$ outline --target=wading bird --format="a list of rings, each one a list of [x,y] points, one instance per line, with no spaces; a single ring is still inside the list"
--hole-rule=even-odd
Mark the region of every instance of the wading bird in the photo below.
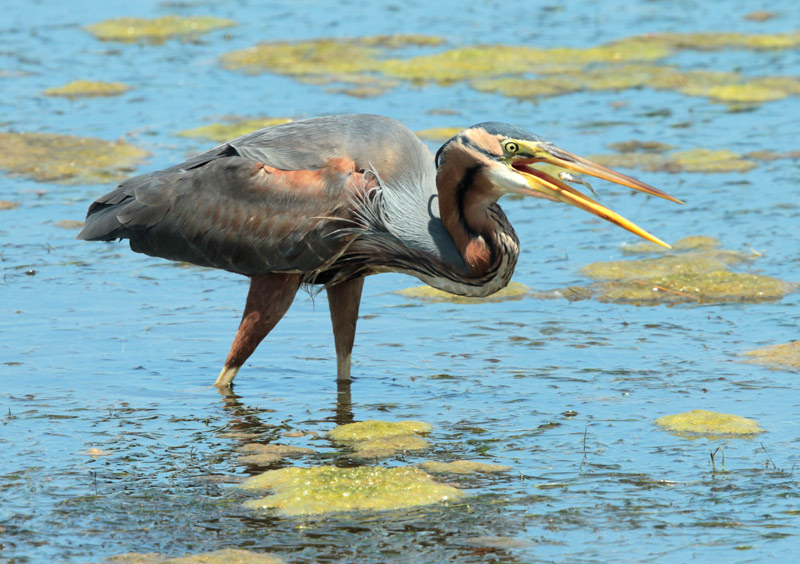
[[[134,252],[226,270],[251,277],[243,318],[215,386],[228,388],[242,365],[287,311],[302,283],[323,285],[328,294],[337,358],[337,379],[350,379],[351,356],[364,276],[382,272],[407,273],[436,288],[456,295],[485,297],[507,286],[519,256],[519,240],[497,201],[503,194],[518,194],[569,203],[663,246],[668,245],[564,182],[577,180],[565,172],[554,176],[537,165],[545,164],[597,177],[678,203],[677,199],[635,179],[578,157],[523,129],[497,122],[480,123],[455,135],[433,155],[409,129],[393,119],[371,115],[344,115],[309,119],[258,130],[218,146],[173,167],[128,179],[90,205],[80,239],[108,241],[127,238]]]

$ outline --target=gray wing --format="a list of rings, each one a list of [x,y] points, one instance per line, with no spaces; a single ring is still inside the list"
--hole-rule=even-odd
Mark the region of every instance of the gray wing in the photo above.
[[[129,179],[91,205],[79,238],[89,240],[129,239],[132,250],[154,256],[253,275],[269,272],[312,272],[335,260],[355,236],[353,230],[352,192],[370,187],[363,174],[367,169],[394,183],[412,184],[417,176],[404,183],[408,171],[435,173],[430,152],[410,130],[391,118],[367,115],[346,115],[310,119],[259,130],[227,142],[175,166]]]
[[[253,159],[283,170],[320,169],[329,159],[346,158],[354,161],[358,169],[375,171],[382,178],[401,182],[406,175],[415,179],[420,170],[434,170],[432,155],[425,145],[403,124],[388,117],[364,114],[329,116],[292,122],[256,131],[237,138],[214,149],[219,150],[226,145],[234,148],[243,157]]]

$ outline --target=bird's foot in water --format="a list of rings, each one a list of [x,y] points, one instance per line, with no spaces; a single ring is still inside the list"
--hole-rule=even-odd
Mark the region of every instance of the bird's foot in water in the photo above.
[[[223,387],[232,388],[233,386],[233,381],[235,377],[239,370],[239,367],[229,366],[224,366],[217,379],[214,385],[219,388],[225,388]]]

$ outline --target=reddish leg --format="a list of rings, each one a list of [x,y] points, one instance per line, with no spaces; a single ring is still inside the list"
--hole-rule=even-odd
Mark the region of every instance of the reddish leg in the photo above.
[[[337,379],[341,381],[350,380],[351,354],[354,342],[358,314],[364,278],[360,277],[331,287],[327,289],[337,357]]]
[[[243,317],[222,370],[215,383],[216,387],[226,387],[230,386],[238,371],[264,338],[275,326],[288,310],[301,283],[301,274],[271,274],[252,276]]]

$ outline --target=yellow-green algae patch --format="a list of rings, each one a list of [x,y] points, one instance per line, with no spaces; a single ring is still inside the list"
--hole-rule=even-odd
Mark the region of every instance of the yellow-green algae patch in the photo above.
[[[671,432],[704,435],[754,435],[764,431],[755,420],[735,415],[702,410],[693,410],[687,412],[662,417],[656,420],[656,424]]]
[[[223,55],[220,62],[224,67],[250,73],[271,72],[324,83],[339,82],[356,84],[337,90],[348,94],[363,97],[378,95],[391,85],[368,83],[382,76],[419,84],[434,83],[446,85],[461,81],[471,81],[474,88],[521,99],[533,99],[585,90],[616,90],[639,88],[676,91],[686,95],[700,96],[735,106],[759,104],[800,93],[800,81],[790,76],[751,78],[736,72],[685,70],[653,63],[684,49],[790,49],[800,45],[800,33],[785,34],[658,34],[632,37],[587,48],[560,47],[547,49],[516,45],[490,44],[465,46],[409,58],[387,57],[387,50],[411,45],[429,47],[443,43],[442,38],[430,36],[379,36],[337,39],[326,38],[294,42],[265,43]]]
[[[430,446],[428,441],[416,435],[397,435],[393,436],[383,437],[368,440],[352,442],[351,446],[353,447],[355,456],[362,458],[383,458],[392,456],[398,453],[409,451],[422,450]]]
[[[73,230],[79,229],[83,227],[84,222],[79,220],[65,219],[53,223],[54,226],[62,229]]]
[[[333,94],[342,94],[361,99],[377,97],[383,95],[392,87],[397,84],[392,83],[388,83],[376,80],[374,84],[366,84],[354,85],[351,81],[351,86],[346,86],[326,89],[326,91]]]
[[[446,141],[453,137],[465,128],[463,127],[438,127],[415,131],[415,134],[423,140],[441,142]]]
[[[286,468],[267,472],[249,479],[242,484],[245,489],[272,490],[272,495],[244,503],[247,507],[258,509],[273,509],[285,516],[316,515],[352,511],[385,511],[427,505],[460,499],[465,496],[464,492],[448,485],[438,483],[427,473],[417,468],[407,467],[368,467],[340,468],[332,466],[321,466],[309,468]]]
[[[721,243],[716,237],[699,235],[686,237],[676,242],[672,243],[672,251],[679,251],[705,249],[714,249],[719,247]],[[622,251],[627,254],[666,254],[669,250],[659,245],[648,242],[637,242],[639,243],[626,244],[621,247]],[[740,253],[735,254],[740,255]]]
[[[711,100],[734,105],[755,105],[798,94],[798,79],[791,76],[774,76],[750,77],[734,72],[684,70],[669,66],[657,66],[638,63],[620,63],[613,62],[589,68],[576,64],[571,66],[548,65],[534,66],[526,70],[540,76],[531,78],[520,76],[520,72],[499,73],[501,77],[491,71],[472,78],[471,86],[479,91],[499,94],[523,100],[535,100],[541,97],[555,96],[580,91],[617,91],[634,88],[651,88],[657,90],[674,91],[685,95],[706,97]]]
[[[752,83],[746,83],[742,84],[731,84],[719,86],[715,86],[708,89],[707,95],[714,99],[725,102],[745,102],[758,103],[778,100],[787,97],[787,93],[777,89],[767,87]]]
[[[145,151],[124,141],[116,141],[112,142],[94,138],[44,133],[20,133],[0,132],[0,168],[12,174],[20,175],[44,182],[79,183],[105,183],[121,179],[149,154]]]
[[[790,49],[800,46],[800,32],[795,31],[781,34],[761,34],[706,32],[649,34],[630,39],[639,41],[643,44],[655,44],[667,49],[702,50],[717,50],[734,48],[760,50],[773,50]]]
[[[477,45],[457,48],[434,54],[405,59],[387,59],[380,67],[380,72],[414,82],[435,82],[445,85],[452,82],[535,72],[556,74],[568,70],[576,71],[584,67],[601,63],[620,63],[628,61],[654,61],[668,56],[670,51],[656,44],[637,41],[622,40],[618,42],[583,49],[563,47],[547,49],[515,45]]]
[[[130,87],[122,83],[116,82],[112,82],[81,80],[74,80],[62,86],[47,89],[43,93],[48,96],[55,96],[72,98],[89,97],[104,97],[120,95],[128,91]]]
[[[773,19],[779,15],[777,13],[768,11],[759,10],[757,11],[751,12],[745,15],[744,19],[751,21],[758,22],[762,22],[767,21]]]
[[[424,422],[409,420],[393,422],[369,420],[339,426],[328,433],[328,437],[336,442],[353,448],[355,456],[363,458],[379,458],[388,457],[400,452],[412,450],[421,450],[428,447],[430,443],[418,435],[429,433],[434,426]]]
[[[746,362],[765,365],[772,368],[796,371],[800,369],[800,341],[793,341],[788,343],[769,346],[744,353],[748,358]]]
[[[635,151],[622,152],[615,154],[606,154],[592,155],[588,158],[607,167],[626,168],[636,168],[651,172],[668,172],[672,173],[685,172],[715,173],[745,172],[759,166],[754,160],[729,150],[719,150],[699,148],[680,151],[676,151],[665,154]]]
[[[691,236],[685,237],[676,242],[672,245],[673,250],[677,251],[703,249],[712,249],[720,247],[721,243],[718,238],[710,236],[700,235]],[[726,253],[733,253],[737,255],[741,254],[730,251],[726,251]],[[656,246],[660,249],[664,249],[662,246]]]
[[[253,74],[264,72],[270,72],[292,76],[357,73],[374,69],[377,50],[358,43],[326,39],[321,39],[292,43],[285,42],[275,43],[265,43],[222,55],[222,63],[225,68],[242,71]]]
[[[754,79],[747,84],[762,86],[769,89],[782,91],[787,94],[794,95],[800,94],[800,77],[796,76],[767,76]]]
[[[111,557],[105,562],[116,564],[284,564],[284,560],[276,556],[237,549],[223,549],[216,551],[173,558],[155,553],[129,553]]]
[[[431,424],[419,421],[409,420],[394,422],[374,420],[369,420],[349,424],[341,425],[328,432],[327,436],[331,439],[337,441],[362,441],[401,435],[425,434],[430,432],[433,428]]]
[[[655,153],[664,153],[674,148],[674,146],[664,143],[656,141],[639,140],[635,139],[630,141],[617,142],[609,144],[608,147],[615,151],[622,153],[632,153],[636,152]]]
[[[432,473],[447,473],[462,474],[485,473],[500,473],[510,471],[510,467],[502,465],[484,463],[479,461],[467,460],[458,460],[451,462],[428,461],[418,465],[423,469]]]
[[[235,26],[236,22],[232,20],[207,16],[197,16],[183,17],[172,15],[152,19],[128,17],[110,19],[86,26],[86,30],[100,40],[109,41],[135,42],[139,41],[154,42],[161,42],[174,37],[191,37],[200,35],[216,29]]]
[[[429,286],[416,286],[395,292],[405,297],[427,301],[436,302],[445,302],[471,304],[520,300],[530,294],[530,288],[522,284],[514,282],[510,282],[508,286],[496,293],[486,297],[480,298],[475,298],[455,295],[447,293]]]
[[[671,275],[643,280],[624,280],[600,284],[594,288],[595,298],[602,302],[627,303],[642,305],[652,305],[668,303],[695,302],[700,303],[737,302],[754,302],[779,300],[789,293],[797,290],[797,286],[768,276],[752,274],[738,273],[720,270],[714,272]]]
[[[440,53],[404,59],[394,58],[376,62],[373,68],[383,74],[412,82],[435,82],[443,84],[485,76],[491,76],[508,72],[525,72],[519,70],[520,52],[512,47],[497,45],[484,45],[448,50]],[[532,57],[533,52],[538,52],[541,61],[544,56],[544,51],[524,47]]]
[[[582,89],[581,85],[569,79],[556,76],[545,78],[533,79],[509,77],[478,80],[472,82],[471,86],[479,92],[494,93],[519,99],[535,99],[541,97],[548,97],[561,95],[579,91]]]
[[[225,68],[251,73],[271,72],[291,76],[322,75],[339,75],[342,82],[349,82],[347,75],[379,70],[382,64],[380,57],[386,50],[410,46],[423,46],[438,45],[444,41],[440,37],[416,35],[382,35],[339,39],[326,38],[292,42],[270,42],[227,53],[221,56],[221,63]]]
[[[599,281],[587,286],[575,286],[533,295],[543,299],[560,297],[570,300],[594,299],[605,302],[644,305],[673,304],[677,303],[752,302],[780,299],[790,293],[798,290],[799,285],[763,275],[732,272],[729,267],[757,259],[755,254],[719,249],[719,241],[712,237],[696,236],[679,240],[670,251],[642,245],[631,245],[623,249],[629,253],[656,253],[664,255],[656,258],[599,262],[589,264],[581,269],[581,273]]]
[[[382,34],[384,35],[367,36],[358,38],[357,41],[366,46],[372,46],[395,49],[414,46],[419,47],[430,47],[439,46],[445,43],[445,39],[441,37],[419,34]]]
[[[587,65],[603,62],[652,61],[670,55],[669,51],[655,44],[636,41],[623,41],[584,49],[572,48],[541,49],[525,46],[503,45],[479,45],[451,49],[438,53],[405,59],[384,57],[386,49],[408,46],[435,46],[444,42],[440,37],[396,35],[338,39],[327,38],[295,42],[281,42],[265,43],[223,55],[221,62],[226,68],[253,73],[266,71],[295,76],[373,72],[413,82],[436,82],[444,84],[456,81],[523,73],[538,70],[553,72],[566,67],[577,70]]]
[[[239,137],[256,130],[281,124],[291,122],[292,118],[276,117],[274,118],[259,118],[239,120],[223,123],[215,123],[181,131],[176,134],[182,136],[196,138],[204,138],[218,142],[222,142]]]
[[[592,278],[606,280],[638,279],[661,278],[665,276],[684,275],[703,273],[710,273],[726,269],[728,265],[740,263],[753,257],[741,252],[709,249],[710,250],[692,251],[669,255],[657,258],[634,260],[606,261],[591,263],[581,269],[581,273]]]
[[[274,453],[257,453],[248,455],[242,456],[237,459],[239,463],[254,466],[268,466],[281,461],[283,457]]]
[[[676,173],[683,172],[683,169],[679,163],[665,155],[652,153],[634,152],[626,152],[614,154],[597,154],[589,155],[588,159],[608,167],[619,168],[639,169],[649,172],[665,172]]]
[[[672,153],[671,157],[681,166],[682,170],[689,172],[744,172],[756,167],[756,163],[747,159],[732,151],[726,150],[716,150],[697,148],[694,149]]]

